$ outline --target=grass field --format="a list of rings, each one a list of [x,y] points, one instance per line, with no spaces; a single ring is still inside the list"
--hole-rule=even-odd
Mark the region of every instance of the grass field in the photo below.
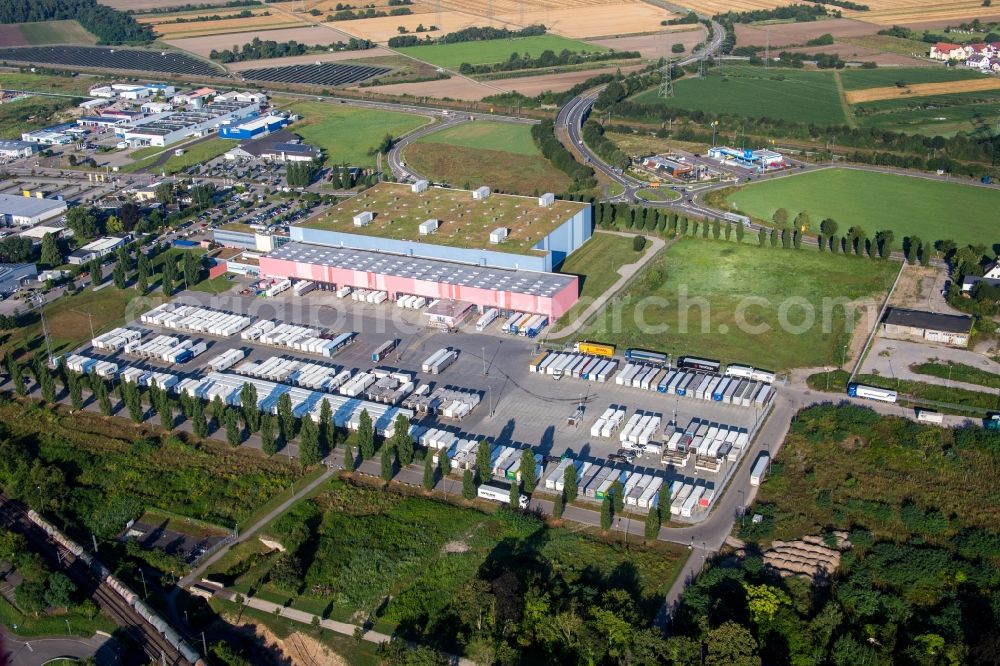
[[[558,270],[562,273],[577,275],[580,279],[580,300],[560,318],[560,326],[572,321],[598,297],[619,279],[618,269],[622,266],[633,263],[643,256],[633,250],[633,242],[630,237],[598,232],[578,250],[570,255]]]
[[[469,148],[509,152],[529,156],[541,155],[531,136],[529,127],[524,125],[486,121],[465,123],[436,132],[421,139],[422,142],[432,142]]]
[[[976,384],[993,389],[1000,389],[1000,375],[966,364],[949,361],[945,362],[928,362],[912,365],[911,370],[919,374],[923,374],[949,380]]]
[[[950,136],[960,131],[977,131],[992,132],[992,127],[1000,113],[1000,90],[979,92],[884,100],[853,105],[852,109],[857,125],[914,134]]]
[[[458,68],[463,62],[475,65],[501,62],[507,60],[512,53],[525,54],[536,57],[546,50],[550,50],[558,54],[563,50],[590,53],[607,51],[604,47],[598,46],[552,34],[514,39],[467,42],[409,47],[397,49],[401,53],[445,68]]]
[[[856,90],[896,85],[898,81],[911,84],[933,83],[983,78],[982,74],[967,68],[918,67],[916,68],[888,68],[870,69],[850,68],[842,70],[839,74],[845,90]]]
[[[120,290],[112,286],[97,291],[87,288],[75,295],[62,297],[45,308],[45,312],[53,353],[61,353],[72,349],[91,339],[91,323],[94,332],[98,334],[115,326],[124,324],[126,320],[162,302],[162,297],[156,296],[140,297],[134,289]],[[36,320],[29,324],[0,336],[0,351],[18,347],[33,352],[44,350],[41,322]]]
[[[74,636],[91,637],[97,631],[110,633],[119,628],[112,620],[103,614],[97,614],[93,619],[73,610],[67,613],[43,614],[37,617],[33,614],[24,614],[4,597],[0,597],[0,622],[10,632],[22,637],[47,636],[63,636],[67,634],[67,621]]]
[[[718,73],[713,72],[705,78],[686,77],[674,83],[674,97],[661,98],[657,89],[647,90],[632,98],[633,101],[676,108],[750,117],[765,117],[802,123],[835,124],[846,123],[839,92],[832,71],[808,71],[788,69],[765,69],[761,67],[734,66],[721,68]]]
[[[529,126],[479,121],[448,128],[425,137],[407,146],[404,155],[406,162],[417,172],[455,187],[487,185],[497,191],[529,195],[550,191],[558,193],[565,191],[570,186],[570,179],[543,158],[532,140]]]
[[[373,613],[375,629],[455,650],[460,621],[454,616],[455,600],[479,580],[491,581],[505,571],[524,581],[522,588],[544,592],[554,585],[564,597],[577,597],[577,590],[592,589],[598,594],[612,587],[620,588],[634,599],[643,618],[652,617],[687,553],[682,547],[659,543],[647,548],[637,543],[626,550],[619,541],[611,543],[566,529],[548,528],[534,517],[505,511],[485,513],[420,497],[405,497],[379,489],[360,487],[334,480],[311,499],[301,502],[262,530],[279,540],[301,564],[297,577],[273,575],[263,578],[281,559],[280,553],[263,554],[257,544],[243,544],[209,569],[209,577],[243,592],[260,580],[266,580],[255,595],[335,619],[348,618],[360,611]],[[535,576],[540,570],[549,572],[543,581]]]
[[[904,236],[917,235],[925,241],[951,239],[961,244],[991,242],[997,238],[995,217],[983,212],[1000,210],[1000,192],[990,189],[918,178],[848,169],[827,169],[749,185],[732,193],[726,198],[730,204],[758,219],[770,220],[777,208],[784,207],[792,217],[803,211],[809,214],[815,227],[823,218],[831,218],[838,222],[841,236],[850,226],[861,225],[870,235],[881,229],[893,229],[898,244]]]
[[[150,146],[136,151],[130,156],[141,158],[121,168],[123,172],[134,172],[153,167],[165,152],[170,156],[161,166],[156,167],[152,170],[158,173],[162,170],[169,174],[173,174],[199,164],[202,164],[221,155],[237,144],[231,140],[212,138],[187,146],[169,146],[164,148]],[[177,156],[172,153],[179,147],[185,151],[183,155]]]
[[[55,20],[50,21],[31,23],[23,23],[19,25],[20,31],[29,45],[63,44],[92,45],[97,43],[97,38],[86,30],[76,20]]]
[[[101,77],[79,76],[57,76],[17,72],[0,72],[0,87],[7,89],[44,92],[78,93],[86,94],[90,88],[102,82]]]
[[[81,100],[67,97],[29,97],[0,105],[0,139],[20,139],[22,132],[34,130],[53,124],[58,120],[58,114]]]
[[[750,246],[748,236],[743,244],[687,238],[679,240],[644,269],[642,274],[578,337],[614,343],[621,347],[643,347],[679,355],[688,354],[778,369],[839,363],[853,328],[855,312],[842,304],[874,298],[890,286],[899,264],[818,253],[814,250],[783,250]]]
[[[430,122],[426,117],[409,114],[374,110],[315,102],[300,102],[289,107],[289,111],[300,114],[303,118],[293,129],[306,142],[323,148],[328,164],[348,163],[353,166],[374,166],[376,159],[370,152],[376,148],[387,133],[397,137]]]

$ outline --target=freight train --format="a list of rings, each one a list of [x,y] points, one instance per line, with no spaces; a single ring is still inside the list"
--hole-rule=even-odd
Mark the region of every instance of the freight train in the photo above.
[[[92,571],[145,620],[157,630],[180,654],[183,658],[196,666],[207,666],[201,656],[178,633],[170,624],[143,602],[136,593],[116,577],[101,563],[87,552],[78,544],[66,536],[59,530],[33,510],[29,510],[28,515],[29,519],[48,534],[47,535],[89,566]]]

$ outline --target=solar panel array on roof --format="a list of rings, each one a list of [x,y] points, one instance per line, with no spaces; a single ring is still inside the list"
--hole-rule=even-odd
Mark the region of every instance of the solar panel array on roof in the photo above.
[[[295,65],[267,68],[248,69],[239,73],[245,80],[251,80],[331,86],[344,85],[366,80],[390,72],[390,68],[326,63],[321,64]]]
[[[159,72],[194,75],[220,75],[220,71],[217,67],[181,52],[100,47],[70,46],[37,46],[28,47],[0,48],[0,61],[10,61],[108,69]]]
[[[331,247],[298,242],[289,242],[268,254],[269,258],[326,266],[349,270],[362,271],[434,282],[499,291],[506,291],[544,297],[552,297],[572,282],[572,277],[560,274],[484,267],[413,257],[345,248]]]

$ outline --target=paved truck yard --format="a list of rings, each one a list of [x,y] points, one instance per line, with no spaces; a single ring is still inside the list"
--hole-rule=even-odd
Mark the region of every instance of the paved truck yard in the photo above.
[[[86,346],[79,354],[118,365],[118,373],[137,374],[125,368],[131,366],[178,377],[178,387],[191,387],[208,376],[225,387],[252,380],[270,390],[275,381],[298,385],[297,395],[306,396],[302,373],[317,375],[327,392],[361,398],[376,389],[413,420],[418,436],[434,428],[465,441],[489,438],[495,445],[530,447],[545,460],[539,490],[544,492],[546,478],[562,474],[560,459],[573,458],[580,466],[580,498],[600,501],[599,484],[611,477],[608,467],[650,475],[655,485],[670,484],[674,496],[686,485],[674,517],[679,520],[704,518],[708,511],[680,514],[685,497],[717,495],[742,456],[770,404],[749,402],[750,407],[687,396],[672,395],[616,383],[614,374],[599,382],[566,376],[559,380],[528,368],[544,351],[539,341],[502,332],[502,317],[478,333],[473,315],[451,332],[429,327],[422,311],[337,297],[334,292],[314,291],[300,296],[289,290],[270,298],[185,292],[165,307],[143,312],[125,328],[143,331],[142,342],[114,351]],[[220,335],[181,326],[158,325],[176,304],[229,313],[219,326],[227,331]],[[287,330],[303,336],[300,350],[275,336],[259,335],[264,320],[276,321],[274,331]],[[170,336],[198,352],[194,357],[170,346],[158,356],[153,343],[158,336]],[[445,398],[435,416],[406,408],[425,404],[432,391]],[[652,487],[644,482],[635,491],[635,507],[648,508]],[[667,451],[667,443],[679,441],[688,432],[689,456]],[[311,332],[322,332],[328,341],[341,340],[336,349],[324,351]],[[697,443],[705,440],[704,450],[717,437],[711,459],[694,453]],[[628,361],[618,356],[616,372],[630,375]],[[369,379],[357,381],[361,374],[377,369]],[[377,424],[381,432],[389,424],[386,417]],[[615,412],[619,422],[606,427]],[[202,325],[198,315],[188,325]],[[457,399],[450,410],[443,405]],[[356,414],[345,424],[355,425]]]

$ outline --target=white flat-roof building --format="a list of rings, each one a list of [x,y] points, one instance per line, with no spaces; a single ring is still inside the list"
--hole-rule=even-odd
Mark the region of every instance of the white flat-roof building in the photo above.
[[[30,156],[38,151],[38,144],[26,141],[8,140],[0,140],[0,158],[9,159],[17,159]]]
[[[163,147],[193,136],[201,136],[214,130],[224,123],[241,120],[258,112],[260,107],[257,103],[241,104],[218,102],[198,110],[154,115],[115,130],[117,138],[135,143]]]
[[[86,263],[96,258],[102,257],[114,251],[128,242],[128,236],[108,236],[91,242],[76,250],[69,254],[67,259],[68,263],[77,265]]]
[[[173,110],[174,108],[172,104],[168,102],[146,101],[140,107],[141,111],[148,114],[156,114],[165,113]]]
[[[64,214],[67,208],[66,202],[58,199],[0,194],[0,222],[7,226],[34,226]]]
[[[67,132],[70,126],[58,126],[22,133],[21,137],[23,141],[36,143],[42,145],[61,145],[71,143],[76,139],[72,135]]]

